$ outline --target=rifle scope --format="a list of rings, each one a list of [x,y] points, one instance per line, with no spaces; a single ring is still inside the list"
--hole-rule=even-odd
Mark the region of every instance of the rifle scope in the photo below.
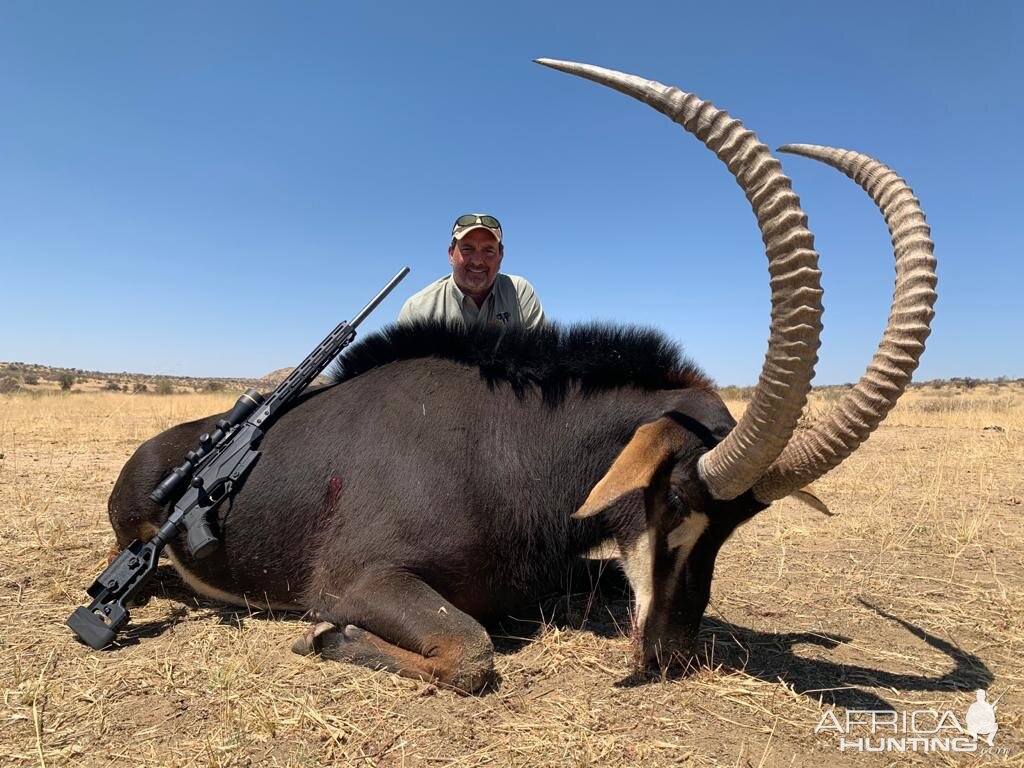
[[[249,388],[242,394],[226,417],[217,422],[216,429],[212,435],[205,433],[200,436],[197,449],[188,453],[184,462],[169,473],[148,496],[151,500],[162,506],[170,501],[182,489],[188,485],[200,460],[222,441],[227,434],[244,421],[264,402],[265,398],[255,389]]]

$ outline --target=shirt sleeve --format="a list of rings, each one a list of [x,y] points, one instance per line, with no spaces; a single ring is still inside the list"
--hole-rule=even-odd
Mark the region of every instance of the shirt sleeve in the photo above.
[[[522,315],[523,324],[526,328],[531,329],[544,325],[546,321],[541,303],[532,285],[523,278],[517,289],[517,293]]]
[[[402,304],[403,305],[397,318],[397,324],[410,324],[416,319],[414,314],[412,297]]]

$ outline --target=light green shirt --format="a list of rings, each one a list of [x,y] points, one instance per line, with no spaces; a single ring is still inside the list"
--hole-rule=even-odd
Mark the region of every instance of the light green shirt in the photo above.
[[[544,324],[545,320],[541,304],[531,284],[522,277],[498,273],[490,293],[479,308],[470,296],[464,294],[458,287],[450,274],[430,284],[407,300],[399,313],[398,323],[434,320],[450,323],[457,322],[469,327],[476,324],[497,325],[501,324],[522,325],[531,329]]]

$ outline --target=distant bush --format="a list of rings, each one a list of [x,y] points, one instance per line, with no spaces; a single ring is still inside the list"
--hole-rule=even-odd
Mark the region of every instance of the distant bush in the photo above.
[[[112,380],[107,380],[105,383],[104,388],[106,391],[110,391],[119,392],[121,389],[120,385],[116,382]]]
[[[848,390],[840,387],[831,387],[827,388],[817,388],[813,390],[814,394],[818,396],[823,401],[827,403],[833,403],[839,400],[845,395]]]
[[[12,376],[5,376],[0,379],[0,394],[7,394],[15,392],[21,388],[17,379]]]
[[[175,390],[170,380],[162,379],[157,384],[155,390],[157,394],[166,395],[174,394]]]
[[[65,373],[60,375],[58,379],[61,390],[67,391],[71,389],[75,382],[75,377],[69,373]]]
[[[1011,396],[968,398],[962,396],[955,398],[940,398],[932,397],[924,398],[906,405],[906,410],[927,413],[949,414],[965,412],[988,411],[1003,413],[1008,412],[1018,406],[1016,399]]]
[[[971,390],[977,387],[983,381],[970,377],[955,377],[950,379],[950,383],[956,386],[962,387],[966,390]]]
[[[25,383],[29,385],[36,385],[39,383],[39,379],[37,375],[33,374],[27,374],[24,379]]]
[[[718,393],[723,400],[731,400],[746,401],[750,400],[753,394],[754,387],[741,387],[730,385],[718,389]]]
[[[148,388],[146,384],[141,382],[134,384],[133,392],[138,393],[143,393],[148,392]]]
[[[202,385],[202,390],[206,392],[223,392],[225,388],[224,382],[209,380]]]

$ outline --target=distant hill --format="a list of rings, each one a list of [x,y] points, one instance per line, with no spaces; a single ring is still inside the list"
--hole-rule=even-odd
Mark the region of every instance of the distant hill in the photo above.
[[[93,371],[76,368],[65,368],[18,362],[0,362],[0,392],[26,391],[31,392],[57,391],[63,389],[81,392],[111,391],[130,392],[153,392],[163,394],[198,392],[241,392],[250,387],[265,390],[273,388],[261,379],[170,376],[130,372],[111,372]]]
[[[61,368],[21,362],[0,362],[0,393],[57,391],[64,389],[76,392],[141,392],[163,394],[207,392],[242,392],[251,386],[262,392],[269,392],[294,369],[290,367],[274,370],[257,379],[237,378],[164,376],[144,373],[91,371],[75,368]],[[969,377],[956,377],[949,379],[912,382],[910,388],[933,388],[950,387],[967,390],[983,385],[995,386],[1024,384],[1024,380],[1001,377],[994,379],[981,379]],[[717,388],[725,399],[748,400],[755,389],[751,386],[739,387],[730,385]],[[831,391],[837,396],[850,388],[852,384],[815,386],[814,391]],[[313,385],[328,384],[329,380],[321,374],[314,380]]]
[[[266,374],[258,380],[263,388],[271,389],[281,383],[294,369],[294,367],[285,367]],[[321,385],[330,383],[330,380],[325,376],[321,374],[314,379],[311,385]]]
[[[264,392],[270,391],[294,369],[284,368],[273,371],[258,379],[242,378],[173,376],[130,372],[108,372],[56,367],[20,362],[0,362],[0,393],[57,391],[64,389],[76,392],[140,392],[166,394],[206,392],[241,392],[251,387]],[[316,385],[329,383],[327,377],[319,376],[312,382]]]

